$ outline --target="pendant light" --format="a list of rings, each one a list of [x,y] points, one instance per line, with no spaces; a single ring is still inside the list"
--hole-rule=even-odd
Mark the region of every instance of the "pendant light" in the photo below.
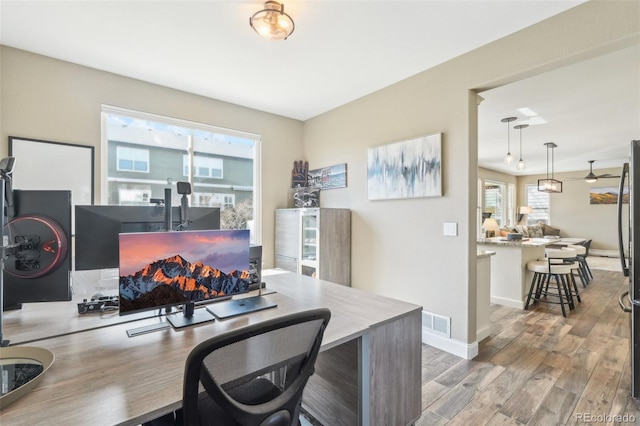
[[[547,150],[547,172],[546,179],[538,179],[538,191],[542,192],[553,193],[562,193],[562,182],[558,180],[554,179],[554,150],[557,146],[554,142],[549,142],[544,144]],[[551,153],[551,174],[549,174],[549,157]]]
[[[514,126],[514,129],[516,129],[520,131],[520,158],[517,164],[517,169],[521,171],[525,169],[525,164],[522,158],[522,129],[526,128],[530,125],[526,124],[522,124]]]
[[[512,163],[513,159],[512,155],[510,151],[510,126],[509,124],[517,119],[517,117],[508,117],[501,119],[501,123],[502,122],[507,124],[507,140],[508,146],[507,153],[504,160],[506,164],[510,165]]]

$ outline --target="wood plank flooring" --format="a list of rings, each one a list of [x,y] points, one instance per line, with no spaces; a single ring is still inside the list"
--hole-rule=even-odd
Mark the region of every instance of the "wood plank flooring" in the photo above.
[[[491,334],[480,343],[479,354],[474,360],[466,360],[423,344],[422,371],[422,415],[415,425],[541,425],[606,424],[640,424],[640,404],[630,396],[629,314],[622,311],[618,304],[618,297],[628,286],[628,280],[619,272],[593,269],[594,279],[585,289],[578,283],[582,301],[566,318],[562,316],[559,305],[537,304],[526,311],[493,305],[491,319]]]

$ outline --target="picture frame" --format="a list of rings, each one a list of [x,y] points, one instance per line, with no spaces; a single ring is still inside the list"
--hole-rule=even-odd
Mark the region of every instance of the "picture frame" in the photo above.
[[[8,148],[9,156],[15,157],[15,165],[12,175],[12,189],[33,190],[70,190],[72,194],[72,216],[76,205],[94,205],[94,147],[90,146],[13,136],[8,137]]]
[[[308,172],[308,185],[322,190],[331,189],[343,188],[347,187],[347,164],[345,163],[322,168],[312,170]]]
[[[368,149],[367,168],[368,200],[400,199],[428,197],[442,197],[442,172],[441,167],[442,133],[436,133]]]
[[[606,187],[592,187],[589,192],[589,203],[593,205],[598,205],[617,204],[617,201],[619,192],[619,188],[615,186],[608,186]],[[629,201],[629,196],[628,187],[625,187],[623,194],[623,203],[628,205]]]

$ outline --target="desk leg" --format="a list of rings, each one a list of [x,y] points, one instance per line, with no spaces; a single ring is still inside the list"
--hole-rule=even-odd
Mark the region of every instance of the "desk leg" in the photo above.
[[[315,374],[311,376],[303,395],[303,407],[324,425],[338,426],[369,425],[383,426],[396,425],[409,425],[415,423],[421,415],[421,355],[421,309],[417,310],[409,314],[372,328],[358,338],[321,352],[315,364]]]
[[[376,426],[399,425],[407,425],[414,424],[421,415],[421,365],[422,361],[421,338],[421,310],[417,310],[409,314],[370,329],[368,338],[369,342],[369,381],[368,390],[369,406],[363,406],[363,410],[368,412],[369,423]],[[368,391],[363,389],[363,393]]]
[[[371,362],[370,339],[368,333],[365,333],[358,341],[358,384],[358,423],[362,426],[370,426],[370,412],[369,407],[371,407],[370,398],[370,394],[371,384],[370,380]]]

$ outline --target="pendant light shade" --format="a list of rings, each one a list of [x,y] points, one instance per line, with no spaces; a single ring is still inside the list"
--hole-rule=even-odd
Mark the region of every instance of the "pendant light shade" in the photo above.
[[[501,119],[501,123],[502,122],[507,124],[507,142],[508,146],[507,153],[504,160],[506,164],[511,164],[513,161],[513,157],[510,151],[510,126],[509,124],[517,119],[517,117],[508,117]]]
[[[538,191],[542,192],[553,193],[562,193],[562,182],[558,180],[554,179],[554,150],[557,146],[554,142],[549,142],[544,144],[547,149],[547,174],[546,179],[538,179]],[[549,154],[551,154],[551,174],[549,174]]]
[[[284,12],[284,5],[272,0],[264,2],[264,9],[257,12],[250,18],[250,25],[261,37],[271,40],[285,40],[293,33],[295,26],[292,18]]]
[[[520,134],[520,158],[517,164],[517,169],[521,171],[525,169],[526,166],[522,158],[522,129],[526,128],[530,125],[526,124],[522,124],[514,126],[514,130],[515,129],[519,130]]]

